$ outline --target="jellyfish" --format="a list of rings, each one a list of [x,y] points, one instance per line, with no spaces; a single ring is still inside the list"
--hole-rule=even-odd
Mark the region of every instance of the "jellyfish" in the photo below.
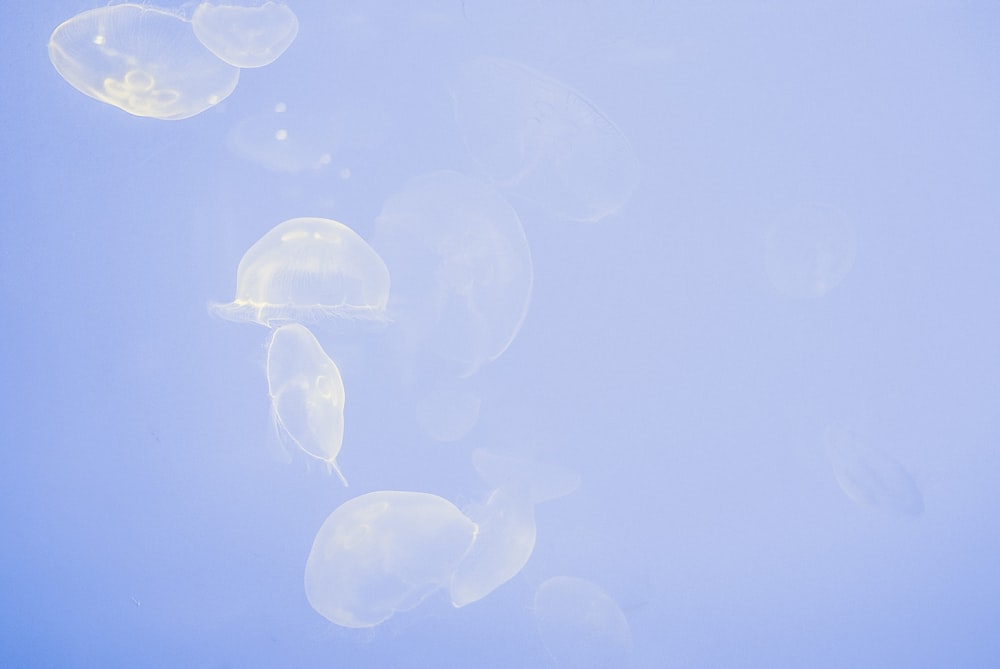
[[[52,33],[48,47],[50,59],[58,73],[77,90],[95,99],[119,108],[133,115],[168,120],[186,119],[208,109],[222,101],[232,93],[238,81],[239,69],[223,62],[197,40],[190,21],[168,11],[149,6],[130,3],[103,7],[83,12],[59,25]]]
[[[463,365],[466,376],[501,355],[511,344],[524,321],[530,302],[533,274],[530,250],[519,218],[511,206],[488,185],[456,172],[440,171],[416,178],[386,201],[377,219],[373,242],[394,274],[394,291],[391,305],[397,329],[407,334],[415,348],[424,348],[445,359]]]
[[[639,181],[638,161],[624,133],[591,103],[570,87],[518,63],[486,56],[465,63],[452,89],[457,122],[467,150],[498,186],[516,196],[533,202],[556,216],[573,221],[598,221],[617,211],[629,200]]]
[[[833,424],[824,433],[824,442],[838,485],[847,496],[858,504],[881,509],[898,515],[915,516],[922,514],[924,507],[923,497],[918,487],[904,467],[888,454],[868,443],[854,430],[844,424]]]
[[[294,323],[276,328],[271,335],[267,357],[267,377],[273,417],[280,436],[310,456],[326,462],[329,470],[336,473],[346,487],[347,481],[335,462],[343,442],[345,392],[339,369],[310,331],[300,324]]]
[[[412,609],[430,594],[444,585],[475,539],[478,526],[448,500],[428,492],[376,491],[348,500],[331,513],[317,533],[305,567],[305,590],[308,601],[315,610],[334,624],[351,628],[374,627],[398,612]]]
[[[537,536],[534,509],[537,503],[570,494],[579,486],[578,475],[558,468],[476,449],[473,455],[473,463],[479,474],[493,489],[484,504],[471,506],[464,511],[480,527],[475,542],[467,555],[457,567],[449,582],[449,592],[453,606],[461,607],[484,598],[496,589],[516,576],[527,563],[533,553]]]
[[[630,626],[627,619],[615,601],[597,585],[587,579],[565,576],[559,576],[548,579],[539,585],[534,598],[534,611],[539,633],[546,648],[558,667],[568,669],[621,669],[632,664],[632,643]]]
[[[470,390],[461,388],[442,387],[430,390],[419,399],[416,406],[416,414],[417,424],[428,437],[438,442],[453,442],[461,440],[474,428],[480,416],[481,398]]]
[[[296,15],[287,5],[269,1],[251,5],[241,5],[223,1],[219,3],[203,2],[197,6],[192,17],[193,30],[199,41],[221,60],[237,68],[253,68],[265,66],[275,61],[293,43],[298,31],[298,21]]]
[[[389,296],[390,277],[385,264],[379,256],[358,234],[342,223],[326,218],[294,218],[279,224],[261,238],[246,253],[238,265],[236,294],[233,303],[211,305],[212,312],[225,319],[239,322],[252,321],[269,327],[286,322],[313,322],[348,319],[383,321]]]
[[[780,213],[772,223],[767,233],[765,263],[770,282],[780,293],[797,298],[818,298],[828,293],[843,280],[853,266],[856,252],[856,239],[853,227],[843,212],[831,206],[811,204],[804,204],[791,207]]]
[[[287,105],[279,103],[269,112],[254,114],[239,121],[227,135],[227,145],[235,155],[275,172],[294,173],[325,168],[331,163],[334,152],[340,147],[342,140],[342,131],[335,119],[323,114],[310,114],[288,109]]]

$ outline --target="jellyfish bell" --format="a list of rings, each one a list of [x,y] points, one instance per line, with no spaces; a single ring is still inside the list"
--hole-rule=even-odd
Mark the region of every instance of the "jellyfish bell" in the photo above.
[[[239,4],[235,2],[203,2],[197,6],[192,17],[192,24],[196,38],[221,60],[237,68],[253,68],[265,66],[275,61],[293,43],[298,31],[298,20],[293,11],[285,4],[269,1]]]
[[[351,320],[384,322],[389,295],[390,279],[388,270],[381,258],[359,235],[342,223],[327,218],[294,218],[279,224],[253,244],[239,263],[235,299],[230,303],[209,305],[213,313],[226,320],[255,322],[270,327],[289,322],[305,323]]]
[[[228,97],[236,87],[240,70],[221,61],[196,38],[190,22],[177,14],[150,6],[129,3],[103,7],[82,12],[59,25],[52,33],[48,47],[50,60],[57,71],[70,85],[88,96],[137,116],[169,120],[185,119],[205,111]]]

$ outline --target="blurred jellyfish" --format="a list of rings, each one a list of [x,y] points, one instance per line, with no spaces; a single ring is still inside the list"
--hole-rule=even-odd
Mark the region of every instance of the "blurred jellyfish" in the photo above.
[[[781,293],[795,298],[815,298],[825,295],[843,280],[855,262],[856,242],[854,228],[841,211],[831,206],[808,204],[789,208],[776,217],[768,231],[766,243],[766,269],[772,285]]]
[[[238,122],[227,135],[227,144],[233,153],[246,160],[276,172],[294,173],[325,168],[331,163],[333,154],[340,146],[342,140],[340,127],[332,117],[325,115],[316,115],[295,111],[289,111],[286,105],[279,104],[270,112],[251,115]]]
[[[247,5],[236,4],[223,0],[219,2],[203,2],[195,9],[192,19],[194,33],[201,42],[219,58],[229,64],[239,68],[253,68],[267,65],[275,61],[293,42],[298,32],[298,20],[293,11],[286,5],[269,1]]]
[[[396,612],[414,608],[428,595],[447,583],[452,572],[472,544],[478,527],[456,507],[444,498],[428,493],[391,491],[378,491],[359,496],[344,503],[327,518],[316,535],[305,569],[305,589],[308,600],[316,611],[335,624],[351,628],[372,627],[386,620]]]
[[[300,324],[289,324],[274,330],[269,343],[267,359],[267,378],[274,420],[280,436],[312,457],[325,461],[330,471],[335,472],[346,487],[347,481],[335,462],[343,442],[345,392],[339,369],[310,331]]]
[[[921,492],[905,468],[889,455],[867,443],[853,430],[843,425],[836,424],[829,427],[824,433],[824,444],[839,486],[848,497],[858,504],[882,509],[900,515],[917,516],[923,513],[924,503]]]
[[[133,115],[168,120],[186,119],[219,103],[231,94],[238,82],[239,70],[221,61],[196,39],[190,21],[168,11],[140,4],[119,4],[85,11],[59,25],[52,34],[49,44],[49,57],[58,73],[76,89],[97,100],[117,107]]]
[[[508,203],[488,186],[456,172],[439,171],[412,180],[401,191],[388,198],[377,220],[373,244],[385,259],[395,277],[392,309],[397,328],[405,333],[414,348],[424,348],[445,359],[462,364],[469,375],[507,350],[523,323],[530,301],[533,272],[529,247],[518,216]]]
[[[498,185],[515,195],[536,203],[557,216],[574,221],[597,221],[617,211],[629,200],[639,181],[639,166],[631,146],[623,133],[592,104],[568,86],[518,63],[497,58],[478,58],[464,64],[452,89],[458,126],[466,146],[472,156]]]
[[[446,442],[453,442],[461,440],[473,429],[479,419],[481,404],[480,397],[468,389],[443,387],[434,389],[424,394],[416,404],[416,417],[418,425],[425,434],[435,441]]]
[[[599,587],[586,579],[558,575],[545,581],[537,589],[534,601],[534,610],[539,632],[544,644],[558,667],[568,669],[621,669],[632,665],[632,644],[630,627],[625,616],[615,601]]]
[[[453,606],[460,607],[481,599],[518,574],[528,561],[534,549],[537,537],[534,510],[537,503],[570,494],[579,486],[579,477],[575,474],[558,468],[478,450],[473,453],[473,463],[483,480],[494,488],[484,504],[471,506],[464,511],[480,528],[470,552],[456,569],[448,585]]]
[[[277,225],[250,248],[238,264],[236,297],[232,303],[211,305],[212,312],[227,320],[256,322],[268,326],[287,321],[310,322],[334,319],[383,320],[389,295],[390,278],[387,268],[377,253],[358,235],[344,224],[326,218],[294,218]]]

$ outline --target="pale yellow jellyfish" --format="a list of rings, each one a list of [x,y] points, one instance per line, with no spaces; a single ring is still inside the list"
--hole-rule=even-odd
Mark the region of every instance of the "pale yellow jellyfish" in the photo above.
[[[240,70],[223,62],[197,40],[189,20],[168,11],[140,4],[119,4],[86,11],[62,23],[53,31],[48,48],[51,62],[65,80],[82,93],[135,115],[166,120],[177,120],[191,117],[216,105],[232,93],[238,80]]]
[[[798,298],[817,298],[826,294],[843,281],[854,264],[856,252],[856,237],[853,225],[842,211],[832,206],[815,204],[800,204],[787,208],[775,215],[767,232],[765,255],[766,270],[773,287],[787,296]]]
[[[348,483],[335,462],[343,443],[345,391],[338,367],[307,328],[299,324],[289,324],[274,330],[269,343],[267,359],[267,379],[275,424],[282,438],[310,456],[326,462],[330,471],[337,473],[344,485]]]
[[[335,624],[351,628],[372,627],[390,618],[394,613],[414,608],[427,596],[447,583],[452,572],[474,541],[478,527],[447,499],[428,493],[392,491],[378,491],[359,496],[344,503],[327,518],[316,535],[305,569],[305,590],[308,601],[316,611]]]
[[[211,305],[212,312],[226,320],[255,322],[269,327],[286,322],[315,322],[345,319],[384,320],[390,285],[389,272],[381,258],[358,234],[342,223],[326,218],[296,218],[281,223],[266,234],[247,251],[238,266],[236,294],[233,303]]]
[[[200,41],[219,58],[229,64],[241,68],[253,68],[267,65],[275,61],[293,42],[298,32],[298,19],[288,6],[281,3],[266,1],[261,3],[239,4],[223,0],[219,2],[203,2],[195,9],[192,19],[195,34]]]

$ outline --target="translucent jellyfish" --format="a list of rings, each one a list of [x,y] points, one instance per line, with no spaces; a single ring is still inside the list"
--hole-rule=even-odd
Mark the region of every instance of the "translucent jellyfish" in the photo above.
[[[339,369],[310,331],[300,324],[289,324],[274,330],[270,340],[267,358],[267,377],[274,421],[281,437],[310,456],[325,461],[330,471],[336,473],[346,486],[347,481],[335,463],[343,442],[345,392]]]
[[[629,623],[616,602],[597,585],[586,579],[558,575],[545,581],[537,589],[534,601],[534,611],[539,632],[544,644],[558,667],[568,669],[620,669],[632,664],[632,641]]]
[[[461,607],[481,599],[518,574],[528,561],[534,549],[537,537],[534,510],[536,503],[570,494],[579,486],[578,475],[559,468],[541,465],[528,461],[478,450],[473,453],[473,462],[481,477],[494,488],[484,505],[472,505],[464,511],[479,527],[479,532],[470,552],[456,569],[450,581],[449,592],[454,606]]]
[[[856,251],[856,240],[854,228],[842,212],[831,206],[808,204],[789,208],[776,217],[768,231],[766,243],[766,269],[772,285],[781,293],[795,298],[817,298],[829,292],[844,279],[854,263]]]
[[[119,4],[85,11],[62,23],[52,33],[49,44],[49,57],[59,74],[76,89],[93,98],[119,108],[133,115],[168,120],[178,120],[193,116],[219,103],[231,94],[238,81],[239,69],[221,61],[196,39],[191,22],[171,12],[140,4]]]
[[[326,218],[294,218],[279,224],[260,239],[247,252],[238,265],[236,295],[232,303],[211,305],[213,313],[228,320],[257,322],[266,326],[289,321],[312,322],[335,319],[383,320],[389,296],[390,277],[385,264],[379,256],[359,235],[342,223]]]
[[[224,2],[203,2],[195,9],[192,19],[194,33],[201,42],[220,59],[238,68],[253,68],[267,65],[275,61],[293,42],[298,32],[298,20],[293,11],[284,4],[269,1],[248,5]]]
[[[232,152],[242,158],[275,172],[292,173],[326,168],[332,161],[332,156],[342,143],[341,129],[334,119],[326,115],[305,113],[301,111],[289,110],[285,104],[277,104],[272,111],[251,115],[238,122],[227,135],[227,144]]]
[[[473,542],[478,527],[456,507],[444,498],[428,493],[389,491],[380,491],[366,494],[345,502],[326,519],[316,536],[305,568],[305,589],[308,600],[316,611],[335,624],[351,628],[372,627],[386,620],[396,612],[414,608],[428,595],[444,585]]]
[[[557,216],[575,221],[597,221],[620,209],[630,198],[638,183],[640,170],[632,147],[621,130],[594,106],[570,87],[518,63],[497,58],[477,58],[465,64],[452,88],[458,126],[470,154],[500,186],[515,195],[536,203]]]
[[[386,260],[394,276],[394,290],[391,307],[396,325],[418,346],[446,359],[463,364],[469,374],[502,354],[512,342],[523,323],[530,301],[533,273],[530,251],[519,217],[509,204],[488,185],[455,172],[441,171],[416,178],[386,201],[376,223],[373,244]]]
[[[921,492],[905,468],[889,455],[869,444],[857,432],[846,426],[837,424],[831,426],[825,431],[824,444],[837,481],[844,493],[856,503],[881,509],[900,515],[917,516],[923,513],[924,504]]]
[[[481,400],[478,395],[467,389],[446,387],[433,389],[421,397],[416,406],[416,417],[418,425],[425,434],[436,441],[445,442],[453,442],[461,440],[473,429],[479,419],[481,404]]]

